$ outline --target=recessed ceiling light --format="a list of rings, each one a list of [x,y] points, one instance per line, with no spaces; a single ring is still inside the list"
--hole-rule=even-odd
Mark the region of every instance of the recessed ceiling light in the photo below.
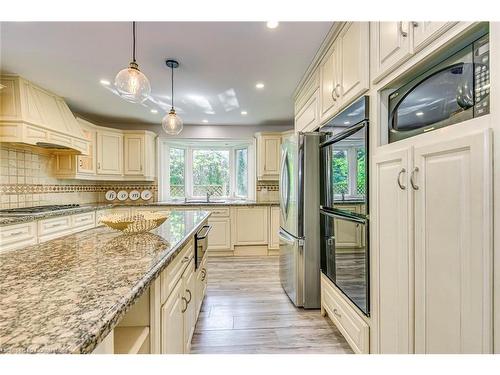
[[[158,112],[158,110],[156,109],[151,109],[150,112],[154,114],[157,114]]]
[[[246,115],[249,113],[246,111],[241,111],[241,115]]]
[[[269,29],[274,29],[278,27],[279,23],[280,22],[274,21],[268,21],[267,24],[266,24]]]
[[[425,114],[421,111],[417,112],[414,114],[417,116],[422,116]]]
[[[265,83],[259,82],[257,83],[256,83],[255,87],[258,89],[263,89],[265,85],[263,84]]]
[[[101,79],[100,82],[101,84],[105,86],[109,86],[110,85],[110,81],[105,79]]]
[[[204,123],[208,123],[208,120],[207,119],[203,119],[202,122]]]

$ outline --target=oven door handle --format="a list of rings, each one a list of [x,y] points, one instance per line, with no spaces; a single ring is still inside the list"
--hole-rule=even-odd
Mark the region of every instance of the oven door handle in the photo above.
[[[196,237],[197,239],[201,240],[205,239],[212,228],[212,226],[210,225],[204,225],[197,234]],[[205,228],[205,231],[202,235],[200,234]]]
[[[353,216],[355,215],[350,215],[347,213],[343,213],[341,214],[334,212],[324,210],[320,210],[321,213],[326,215],[330,217],[344,220],[354,222],[360,224],[366,225],[367,224],[365,219],[360,218]]]

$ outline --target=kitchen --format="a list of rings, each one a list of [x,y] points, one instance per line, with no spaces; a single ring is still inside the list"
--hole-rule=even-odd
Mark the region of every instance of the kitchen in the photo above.
[[[0,353],[201,354],[490,354],[500,353],[499,279],[499,210],[497,189],[500,133],[498,104],[490,93],[498,92],[499,23],[482,21],[164,22],[133,21],[123,22],[1,22],[0,163]]]

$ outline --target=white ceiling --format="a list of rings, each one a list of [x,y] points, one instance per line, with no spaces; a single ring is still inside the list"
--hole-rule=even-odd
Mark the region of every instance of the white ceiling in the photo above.
[[[137,22],[137,59],[140,68],[149,78],[152,88],[152,97],[142,105],[127,103],[99,83],[102,78],[113,82],[117,72],[128,65],[131,59],[131,23],[115,22],[30,22],[10,23],[2,22],[1,27],[1,72],[16,73],[65,98],[73,110],[97,121],[110,122],[141,122],[158,124],[170,105],[170,70],[165,65],[165,58],[177,58],[181,66],[175,70],[175,104],[185,124],[202,124],[205,118],[209,124],[258,125],[292,123],[293,115],[292,94],[331,26],[331,22],[282,22],[277,29],[267,29],[265,22]],[[264,90],[257,90],[254,85],[259,81],[266,83]],[[158,108],[159,114],[151,114],[150,108]],[[248,115],[242,117],[241,110],[247,111]]]

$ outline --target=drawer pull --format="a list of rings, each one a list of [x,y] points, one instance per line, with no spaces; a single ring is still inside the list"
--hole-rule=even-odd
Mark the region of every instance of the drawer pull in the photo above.
[[[23,231],[16,231],[18,232],[13,232],[9,233],[9,236],[13,236],[20,235],[26,233]]]
[[[187,256],[186,256],[182,259],[181,263],[185,263],[189,261],[191,259]]]
[[[184,297],[182,297],[182,299],[185,303],[185,308],[184,308],[180,311],[183,313],[187,310],[188,304],[188,302],[186,298]]]
[[[206,269],[204,268],[202,268],[201,271],[202,276],[201,281],[205,281],[207,273]]]
[[[62,223],[57,223],[53,224],[47,227],[51,228],[58,227],[62,225]]]
[[[190,290],[188,289],[186,289],[186,291],[189,295],[189,300],[187,300],[187,304],[189,304],[191,302],[192,298],[192,294]]]
[[[339,318],[341,318],[342,317],[340,313],[338,313],[338,311],[335,307],[333,310],[334,315],[335,315]]]

